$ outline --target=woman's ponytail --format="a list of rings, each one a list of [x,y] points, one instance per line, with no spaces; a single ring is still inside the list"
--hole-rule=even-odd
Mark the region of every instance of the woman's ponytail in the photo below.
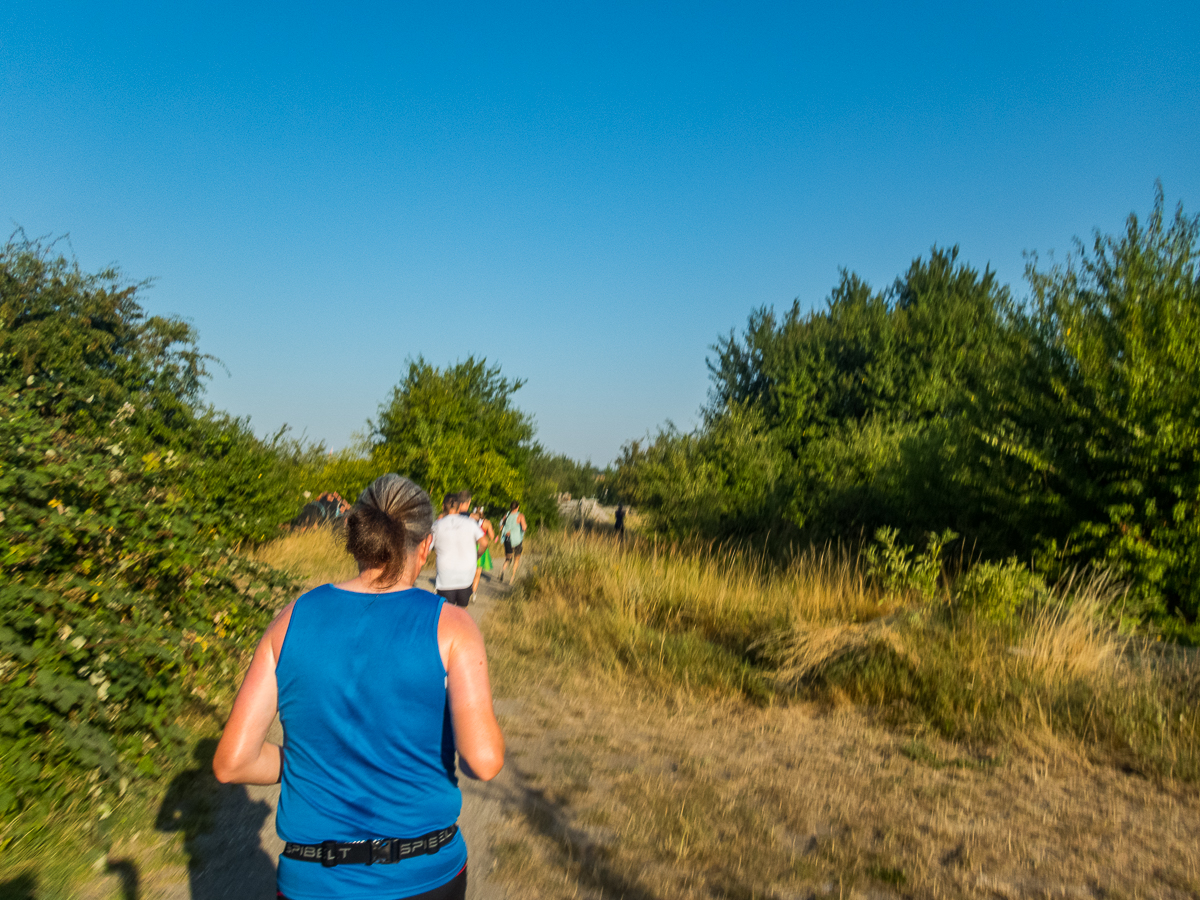
[[[403,575],[410,556],[431,531],[433,516],[431,502],[426,492],[410,480],[394,473],[389,473],[378,478],[362,492],[347,518],[346,547],[359,565],[360,570],[377,568],[382,570],[376,583],[384,588],[395,584]]]

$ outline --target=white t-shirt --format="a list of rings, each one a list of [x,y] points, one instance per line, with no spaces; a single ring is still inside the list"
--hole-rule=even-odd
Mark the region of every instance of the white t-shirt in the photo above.
[[[485,536],[481,526],[467,515],[451,514],[435,521],[432,530],[433,538],[432,549],[436,554],[436,590],[453,590],[471,587],[477,566],[477,541]]]

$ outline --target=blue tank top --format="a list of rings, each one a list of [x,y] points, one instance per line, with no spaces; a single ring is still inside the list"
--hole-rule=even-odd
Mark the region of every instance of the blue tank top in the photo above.
[[[356,593],[325,585],[302,595],[295,604],[276,668],[279,710],[285,733],[285,755],[275,829],[282,840],[307,844],[418,836],[455,824],[461,809],[444,669],[436,636],[443,598],[419,589],[383,594]],[[333,867],[280,857],[278,872],[279,891],[291,900],[375,900],[402,897],[435,888],[452,879],[466,863],[467,849],[460,833],[436,853],[386,865],[348,865]]]

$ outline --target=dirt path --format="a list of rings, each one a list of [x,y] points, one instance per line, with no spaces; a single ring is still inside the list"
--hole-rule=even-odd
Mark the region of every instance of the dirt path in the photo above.
[[[189,867],[173,866],[148,873],[136,893],[140,900],[273,900],[275,896],[275,864],[283,845],[274,830],[279,787],[227,785],[213,788],[215,828],[199,833],[188,833],[187,827],[192,811],[186,808],[173,809],[169,791],[159,818],[165,831],[184,831]],[[489,845],[491,827],[498,822],[514,789],[507,771],[490,784],[460,779],[464,807],[459,822],[471,852],[467,897],[471,900],[505,900],[504,889],[488,881],[495,864]],[[476,602],[468,610],[479,624],[493,604],[509,590],[494,579],[482,581]],[[129,896],[118,884],[119,872],[97,878],[99,890],[115,889],[117,893],[100,893],[96,896]],[[282,742],[282,729],[277,719],[268,737],[271,741]],[[433,589],[423,573],[419,586]],[[506,703],[498,700],[498,709],[505,711]]]
[[[460,777],[460,785],[463,795],[463,810],[459,821],[468,845],[470,855],[467,900],[504,900],[506,894],[502,887],[489,880],[496,864],[491,849],[491,838],[505,811],[507,799],[512,792],[512,766],[507,766],[493,782],[480,782]],[[492,606],[508,592],[510,586],[498,583],[498,569],[492,572],[490,578],[481,580],[476,600],[468,609],[476,623],[480,625]],[[512,703],[496,698],[497,712],[503,714]]]

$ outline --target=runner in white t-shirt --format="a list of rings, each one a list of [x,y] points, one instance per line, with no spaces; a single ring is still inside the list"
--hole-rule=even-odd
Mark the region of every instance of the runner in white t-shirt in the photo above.
[[[465,513],[469,510],[471,496],[469,492],[447,495],[443,505],[444,515],[432,525],[432,551],[436,553],[436,592],[459,607],[466,607],[470,601],[478,556],[487,545],[488,541],[481,527]]]

